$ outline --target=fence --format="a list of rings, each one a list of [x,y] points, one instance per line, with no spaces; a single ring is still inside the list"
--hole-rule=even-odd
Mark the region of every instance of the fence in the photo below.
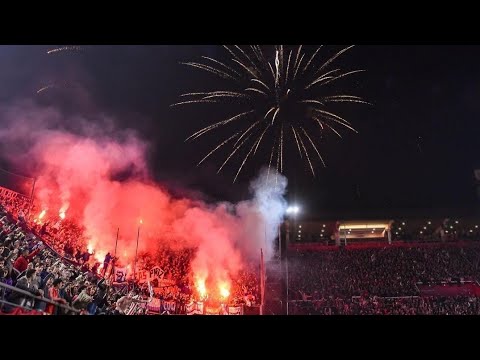
[[[79,314],[80,310],[75,309],[69,306],[64,305],[45,298],[34,295],[28,292],[23,290],[0,282],[0,314],[5,314],[4,310],[9,306],[13,308],[12,310],[18,308],[23,309],[29,311],[34,311],[34,303],[38,301],[54,305],[67,311],[67,313]],[[20,304],[13,303],[6,299],[7,290],[20,294],[24,297],[28,297],[36,301],[31,301],[32,306],[18,305]],[[31,302],[26,302],[25,302],[27,304]]]

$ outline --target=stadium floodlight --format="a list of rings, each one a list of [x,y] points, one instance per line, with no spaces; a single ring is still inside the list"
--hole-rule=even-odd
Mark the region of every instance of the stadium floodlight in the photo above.
[[[291,214],[295,215],[299,213],[300,212],[300,208],[296,205],[292,205],[294,206],[289,206],[286,210],[286,212],[287,214]]]

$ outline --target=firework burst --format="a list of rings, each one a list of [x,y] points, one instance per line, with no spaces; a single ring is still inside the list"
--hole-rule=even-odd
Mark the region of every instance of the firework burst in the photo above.
[[[185,62],[184,64],[210,73],[225,80],[227,90],[185,93],[181,95],[182,100],[171,106],[207,103],[235,102],[243,106],[243,111],[205,127],[192,134],[187,140],[194,140],[216,129],[234,123],[243,127],[239,130],[235,130],[231,136],[223,140],[205,156],[198,164],[199,165],[220,149],[230,147],[229,154],[218,170],[219,173],[235,155],[241,154],[240,163],[234,178],[234,183],[248,159],[255,155],[261,144],[270,140],[269,149],[269,168],[275,165],[279,172],[283,172],[285,142],[291,138],[302,160],[306,161],[313,176],[315,176],[315,156],[325,166],[324,160],[320,152],[316,140],[323,132],[332,132],[341,138],[340,127],[357,133],[352,124],[329,108],[332,103],[345,102],[367,104],[361,97],[349,94],[332,92],[332,87],[327,85],[349,76],[359,73],[365,70],[351,70],[331,69],[331,64],[340,56],[354,46],[349,46],[339,51],[325,61],[320,61],[319,53],[323,46],[318,47],[312,54],[307,55],[302,46],[288,48],[282,45],[270,47],[268,51],[257,45],[242,47],[236,46],[223,46],[231,58],[225,62],[204,56],[201,62]]]

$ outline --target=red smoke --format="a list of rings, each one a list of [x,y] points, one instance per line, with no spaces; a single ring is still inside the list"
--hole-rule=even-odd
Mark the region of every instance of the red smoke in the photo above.
[[[197,249],[196,255],[191,265],[194,280],[217,292],[222,296],[228,296],[230,289],[230,280],[242,268],[243,260],[247,257],[259,259],[261,247],[268,253],[276,234],[276,227],[281,219],[284,203],[281,197],[285,189],[284,184],[275,192],[275,210],[270,209],[271,194],[264,201],[262,196],[236,205],[227,204],[211,205],[195,200],[173,198],[166,189],[154,183],[149,174],[146,163],[146,144],[130,131],[115,131],[112,123],[102,119],[95,125],[83,119],[74,119],[76,132],[61,129],[64,123],[72,123],[72,119],[65,119],[54,109],[40,109],[28,104],[0,111],[7,120],[7,126],[0,130],[0,140],[11,161],[20,162],[34,172],[37,177],[35,198],[38,215],[41,210],[47,210],[47,217],[64,214],[67,219],[73,219],[85,227],[88,245],[95,250],[96,258],[103,261],[105,254],[114,251],[117,228],[121,228],[117,251],[123,261],[125,251],[131,263],[134,256],[138,229],[140,228],[139,251],[155,252],[160,243],[174,248],[193,247]],[[119,181],[117,174],[128,173],[127,180]],[[272,187],[267,183],[267,191],[272,192]]]

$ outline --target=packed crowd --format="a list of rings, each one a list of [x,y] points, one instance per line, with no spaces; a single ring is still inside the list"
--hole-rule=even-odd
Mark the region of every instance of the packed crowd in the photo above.
[[[480,314],[480,299],[474,296],[422,296],[418,284],[446,284],[454,282],[478,281],[480,273],[478,263],[480,248],[476,243],[429,246],[415,246],[356,249],[341,248],[337,251],[311,252],[300,252],[289,255],[290,314],[322,314],[326,315],[343,314],[371,315],[378,314]]]
[[[474,242],[430,245],[407,243],[403,246],[367,248],[342,248],[332,251],[313,252],[299,251],[288,254],[289,272],[290,314],[320,314],[324,315],[347,314],[479,314],[479,299],[473,295],[443,296],[424,296],[419,291],[418,284],[448,283],[453,280],[477,281],[479,277],[480,246]],[[149,287],[132,281],[125,284],[115,284],[114,279],[108,277],[108,264],[113,265],[114,259],[109,253],[103,264],[97,263],[86,247],[82,229],[73,222],[65,220],[54,223],[26,222],[30,204],[21,198],[4,198],[0,197],[0,282],[25,290],[39,297],[35,300],[10,290],[1,290],[10,304],[27,305],[39,311],[51,314],[62,314],[75,312],[87,314],[124,314],[133,301],[144,301],[151,295]],[[147,269],[158,266],[165,271],[162,279],[171,285],[161,286],[154,284],[154,298],[178,303],[177,309],[184,309],[196,296],[191,274],[190,264],[195,254],[195,249],[181,249],[159,248],[155,254],[139,254],[139,267]],[[260,303],[259,264],[251,264],[241,272],[231,284],[229,304],[253,306]],[[68,307],[62,308],[41,300],[48,299]],[[15,305],[4,305],[0,311],[7,312]]]
[[[24,230],[24,225],[14,219],[0,205],[0,282],[10,285],[36,296],[36,299],[13,290],[1,288],[2,295],[10,304],[3,305],[2,312],[8,312],[18,305],[35,309],[49,314],[82,313],[94,314],[98,312],[105,312],[114,311],[116,298],[112,288],[108,289],[105,280],[90,272],[82,273],[81,269],[74,265],[63,262],[52,250],[33,234]],[[48,299],[58,304],[69,305],[66,309],[44,301],[40,299]]]
[[[152,295],[161,300],[178,302],[177,309],[181,309],[196,297],[191,277],[190,264],[195,253],[195,249],[183,249],[175,251],[167,248],[159,248],[156,254],[140,254],[138,267],[147,269],[158,266],[165,270],[163,278],[169,285],[161,286],[155,283],[153,294],[145,283],[141,284],[133,280],[125,283],[125,278],[121,279],[122,283],[115,283],[117,278],[108,276],[115,260],[109,253],[101,265],[84,246],[83,230],[74,223],[67,220],[59,221],[52,225],[48,222],[32,221],[27,223],[28,203],[24,198],[5,198],[0,195],[0,282],[17,287],[30,293],[71,307],[84,313],[93,314],[103,314],[124,313],[136,294],[144,299]],[[241,272],[233,282],[229,302],[236,305],[246,304],[252,306],[259,302],[258,276],[252,267]],[[37,299],[34,304],[31,299],[7,290],[6,295],[9,302],[20,305],[25,305],[50,314],[62,314],[68,311],[43,302]],[[4,306],[2,311],[10,310],[9,306]]]
[[[421,297],[383,298],[382,297],[361,297],[345,299],[332,297],[306,302],[290,302],[290,313],[296,315],[480,315],[480,298],[471,296],[435,297]]]

